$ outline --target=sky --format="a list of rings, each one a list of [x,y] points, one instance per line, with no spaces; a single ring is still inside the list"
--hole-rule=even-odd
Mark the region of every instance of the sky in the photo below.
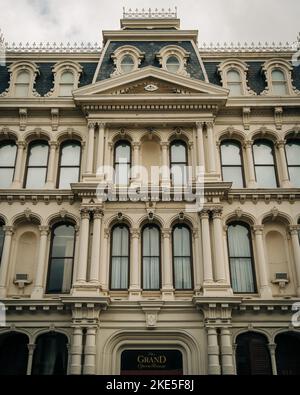
[[[67,43],[80,42],[102,43],[101,30],[119,29],[119,21],[122,16],[124,6],[128,8],[173,8],[177,5],[178,11],[178,16],[181,20],[181,29],[199,29],[199,43],[250,42],[295,42],[300,30],[300,0],[154,0],[0,0],[0,28],[5,36],[5,41],[18,43],[49,42]]]

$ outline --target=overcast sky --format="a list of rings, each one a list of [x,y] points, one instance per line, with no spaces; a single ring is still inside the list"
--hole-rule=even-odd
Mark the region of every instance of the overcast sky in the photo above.
[[[122,16],[122,8],[163,7],[167,8],[177,6],[182,28],[199,30],[199,42],[250,42],[295,41],[300,30],[300,0],[294,0],[156,0],[0,0],[0,27],[4,34],[6,41],[13,42],[76,42],[101,42],[100,34],[102,30],[119,28],[119,21]]]

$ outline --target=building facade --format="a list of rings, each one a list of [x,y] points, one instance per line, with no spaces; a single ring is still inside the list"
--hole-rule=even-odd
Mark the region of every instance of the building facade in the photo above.
[[[120,30],[103,32],[103,47],[28,46],[24,48],[10,47],[6,49],[6,62],[0,69],[0,294],[5,318],[0,327],[0,373],[35,374],[299,374],[300,358],[299,300],[300,292],[300,69],[292,61],[294,47],[198,47],[198,31],[180,30],[180,22],[173,13],[147,14],[125,13]],[[190,186],[190,194],[202,197],[193,202],[181,194],[181,184]]]

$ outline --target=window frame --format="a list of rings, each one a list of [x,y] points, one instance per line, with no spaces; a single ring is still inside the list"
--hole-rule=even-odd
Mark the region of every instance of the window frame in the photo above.
[[[161,255],[162,251],[162,248],[161,243],[162,245],[161,231],[160,227],[157,224],[153,223],[143,225],[141,232],[141,280],[142,290],[146,292],[149,291],[160,291],[162,288],[162,259]],[[144,288],[144,258],[151,258],[153,257],[158,258],[159,264],[159,288]],[[159,243],[159,256],[145,256],[144,253],[144,230],[151,227],[154,228],[158,229]]]
[[[0,95],[3,97],[9,97],[13,98],[17,100],[25,100],[29,98],[41,97],[41,95],[36,91],[35,86],[37,76],[40,74],[38,66],[34,62],[28,61],[16,61],[10,65],[8,69],[10,76],[9,87]],[[25,71],[29,72],[29,86],[28,95],[24,97],[16,97],[15,93],[16,91],[16,83],[18,75],[21,71]]]
[[[126,163],[127,166],[129,165],[128,179],[128,183],[127,186],[129,186],[132,179],[132,155],[133,157],[132,149],[132,145],[130,141],[125,139],[121,139],[121,140],[116,141],[114,145],[114,155],[113,159],[114,177],[114,184],[117,186],[122,186],[125,184],[117,184],[116,181],[116,165],[125,164],[125,163],[117,163],[116,160],[116,153],[118,146],[120,146],[125,143],[130,149],[130,158],[129,163]]]
[[[60,189],[61,169],[64,168],[77,168],[79,169],[78,180],[79,183],[81,175],[82,150],[82,146],[80,141],[76,140],[64,140],[60,145],[59,159],[58,166],[57,178],[56,187],[58,189]],[[62,151],[64,147],[70,144],[74,144],[75,143],[80,147],[80,151],[79,166],[63,166],[61,165],[62,155]]]
[[[224,181],[223,167],[227,167],[232,168],[232,167],[237,168],[241,168],[242,179],[243,185],[241,188],[231,188],[234,189],[242,189],[246,188],[245,166],[243,152],[241,143],[239,140],[229,139],[224,139],[220,141],[220,143],[219,148],[220,146],[219,153],[220,158],[221,170],[222,180]],[[238,145],[240,151],[241,165],[223,165],[222,156],[222,144],[224,144],[225,143],[229,143],[234,145]]]
[[[57,97],[61,100],[69,100],[73,98],[73,96],[59,96],[60,90],[60,84],[62,75],[66,72],[72,72],[74,77],[74,81],[73,88],[74,90],[78,88],[80,82],[80,78],[83,71],[83,67],[77,62],[71,60],[67,61],[61,61],[55,64],[52,70],[54,80],[53,83],[53,87],[44,97]]]
[[[294,86],[292,76],[293,68],[290,62],[284,59],[275,58],[277,59],[271,59],[265,62],[262,68],[262,72],[264,73],[266,81],[266,89],[260,95],[265,95],[278,97],[282,97],[282,96],[274,94],[272,80],[273,82],[272,76],[272,72],[276,70],[282,71],[285,77],[287,93],[284,97],[290,95],[294,96],[296,95],[300,95],[300,91]]]
[[[23,187],[25,189],[34,189],[32,188],[27,188],[28,170],[30,168],[46,168],[45,181],[45,185],[46,185],[48,173],[49,161],[50,152],[49,141],[45,140],[33,140],[28,144],[26,162],[25,169],[25,173]],[[33,146],[37,146],[42,143],[46,143],[47,147],[48,145],[47,165],[45,166],[29,166],[30,152],[30,151]]]
[[[109,289],[111,292],[120,291],[128,291],[130,286],[130,271],[131,251],[131,242],[130,229],[128,225],[124,223],[117,223],[111,228],[110,235],[110,254],[109,281]],[[128,233],[128,243],[127,268],[128,273],[127,276],[127,288],[112,288],[112,266],[113,258],[116,257],[123,257],[121,256],[114,256],[112,255],[113,251],[113,233],[115,229],[120,227],[124,227],[127,229]]]
[[[111,76],[112,77],[129,74],[137,70],[141,64],[141,63],[145,56],[145,53],[140,51],[138,48],[131,45],[123,45],[116,49],[111,56],[111,58],[113,61],[115,68]],[[132,70],[128,72],[124,72],[122,68],[122,61],[126,55],[130,55],[132,58],[134,63],[133,66]]]
[[[276,186],[272,188],[268,187],[266,188],[258,185],[258,189],[270,189],[277,188],[280,186],[278,174],[278,168],[276,155],[275,150],[275,145],[273,141],[271,140],[266,139],[262,138],[258,138],[253,140],[252,148],[252,152],[253,162],[255,174],[256,182],[258,182],[257,180],[257,176],[256,167],[274,167],[274,171],[276,183]],[[273,164],[274,165],[258,165],[255,163],[255,159],[254,146],[255,145],[257,141],[259,141],[265,143],[271,147],[272,148]]]
[[[5,240],[5,229],[4,231],[5,224],[0,217],[0,228],[3,233],[3,242],[2,247],[0,244],[0,266],[1,268],[1,263],[2,259],[3,251]]]
[[[182,139],[175,139],[170,142],[169,147],[169,154],[170,174],[170,178],[172,186],[185,188],[188,184],[190,175],[188,171],[189,169],[189,160],[187,143]],[[175,185],[174,182],[174,176],[172,172],[172,169],[173,165],[185,165],[186,167],[186,175],[185,173],[186,181],[186,185],[182,184],[183,185]],[[172,146],[177,144],[175,143],[180,143],[185,148],[185,152],[186,162],[173,162],[172,159]]]
[[[290,168],[299,168],[300,170],[300,164],[298,165],[289,165],[288,156],[286,149],[287,144],[291,142],[294,144],[296,143],[300,148],[300,140],[296,138],[287,138],[286,140],[285,149],[285,153],[286,163],[288,171],[289,176],[289,180],[292,184],[292,182],[290,174]]]
[[[180,75],[188,77],[190,77],[190,75],[187,71],[187,62],[190,56],[190,53],[188,52],[182,47],[178,45],[168,45],[163,47],[162,47],[158,53],[156,54],[156,58],[157,58],[162,69],[174,75]],[[169,71],[167,67],[167,61],[171,56],[175,56],[178,59],[179,63],[179,67],[177,71],[175,72]]]
[[[251,227],[246,222],[240,221],[232,221],[227,224],[226,238],[227,242],[227,250],[229,267],[230,281],[231,286],[234,295],[257,295],[258,293],[258,288],[256,270],[256,264],[254,254],[253,238],[252,236]],[[242,226],[246,228],[248,230],[249,240],[249,244],[251,256],[250,258],[251,262],[252,276],[253,280],[254,288],[253,292],[235,292],[232,286],[232,277],[231,258],[229,246],[229,237],[228,230],[230,226],[235,226],[237,225]],[[249,259],[249,257],[235,257],[233,258],[244,259]]]
[[[172,226],[172,266],[173,284],[175,291],[193,291],[195,286],[194,275],[194,267],[193,252],[193,248],[192,233],[191,229],[187,224],[183,223],[177,223]],[[187,229],[189,233],[190,245],[190,257],[189,255],[190,260],[191,280],[191,287],[189,288],[176,288],[175,265],[175,258],[177,257],[186,258],[189,256],[175,256],[174,251],[174,232],[176,228],[178,228],[179,227],[185,228]]]
[[[235,58],[231,58],[221,63],[218,67],[218,71],[220,75],[221,79],[222,86],[227,89],[230,90],[228,86],[228,72],[232,71],[236,71],[240,75],[240,79],[242,94],[242,96],[230,95],[229,91],[229,98],[234,97],[252,96],[256,96],[258,94],[249,87],[248,75],[249,69],[249,65],[243,61]]]
[[[12,139],[11,140],[7,139],[0,141],[0,149],[2,146],[9,145],[11,141],[12,142],[13,142],[15,147],[16,147],[15,157],[14,166],[1,166],[0,164],[0,169],[13,169],[12,181],[11,182],[10,187],[12,183],[13,183],[16,169],[17,158],[18,154],[18,147],[16,141]]]
[[[46,287],[45,294],[48,295],[69,295],[72,288],[74,272],[75,261],[76,239],[76,231],[75,226],[76,226],[72,221],[66,220],[68,221],[59,222],[55,223],[52,227],[51,230],[50,247],[49,251],[48,268],[46,283]],[[50,275],[52,266],[52,263],[53,259],[72,259],[72,269],[71,278],[70,291],[68,292],[50,292],[48,288],[49,288]],[[67,256],[55,258],[52,254],[54,237],[55,237],[54,233],[56,229],[61,226],[72,226],[74,229],[73,257],[65,257]]]

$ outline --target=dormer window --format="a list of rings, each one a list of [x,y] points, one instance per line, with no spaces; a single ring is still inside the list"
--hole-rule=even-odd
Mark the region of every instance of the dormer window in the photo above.
[[[185,76],[189,76],[188,72],[186,71],[187,61],[190,55],[189,53],[185,51],[182,47],[173,45],[163,47],[160,51],[156,56],[162,68],[163,69],[169,72]]]
[[[286,79],[284,73],[284,72],[279,69],[274,69],[272,72],[272,80],[273,94],[281,96],[286,95],[288,94],[287,87]]]
[[[115,65],[115,69],[111,76],[111,77],[120,75],[132,72],[138,69],[145,54],[135,47],[128,45],[118,48],[111,56]]]
[[[176,56],[172,55],[168,57],[166,64],[167,70],[173,73],[177,73],[177,72],[180,67],[180,62],[178,58]]]
[[[230,89],[229,95],[235,97],[247,95],[256,95],[256,93],[249,88],[248,84],[247,75],[249,67],[246,63],[240,60],[234,59],[228,59],[219,65],[218,69],[221,76],[221,80],[224,88]]]
[[[65,98],[72,98],[73,90],[78,88],[80,77],[83,69],[81,65],[74,61],[64,61],[58,63],[53,67],[54,81],[54,86],[51,90],[46,96],[53,96]]]
[[[233,70],[228,71],[227,74],[227,86],[230,91],[230,96],[241,96],[243,95],[242,82],[240,74],[237,70],[231,69]]]
[[[30,81],[30,72],[27,70],[21,70],[17,75],[15,85],[15,97],[21,98],[22,97],[28,97],[29,95]]]
[[[265,62],[263,66],[262,71],[264,72],[267,84],[266,90],[262,92],[262,95],[279,96],[295,95],[299,95],[300,91],[296,89],[293,84],[292,75],[293,66],[287,60],[279,59],[272,59]]]
[[[2,97],[30,98],[40,96],[34,88],[36,77],[39,73],[38,67],[34,62],[28,61],[19,61],[10,65],[9,69],[10,75],[10,82],[9,87],[6,91],[1,94]]]
[[[71,71],[67,71],[62,73],[61,78],[59,85],[59,96],[65,97],[72,96],[72,92],[74,88],[74,75]]]

